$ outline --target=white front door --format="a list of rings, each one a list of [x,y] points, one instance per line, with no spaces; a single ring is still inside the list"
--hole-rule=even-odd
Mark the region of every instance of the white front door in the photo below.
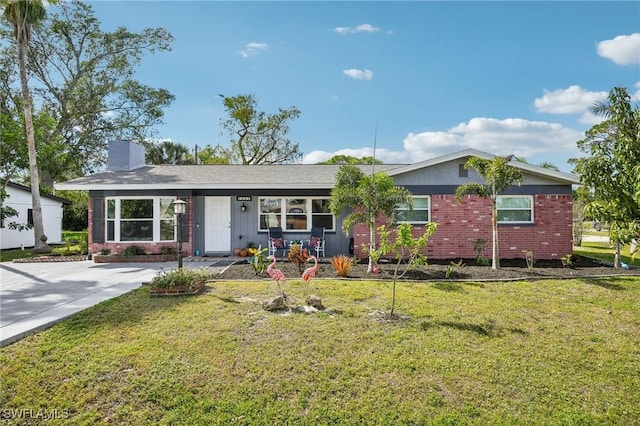
[[[205,218],[204,222],[205,244],[205,252],[231,252],[231,202],[230,197],[205,197]]]

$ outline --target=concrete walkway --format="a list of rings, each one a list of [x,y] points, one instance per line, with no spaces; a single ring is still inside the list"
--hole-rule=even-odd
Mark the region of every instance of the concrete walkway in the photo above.
[[[177,268],[177,262],[147,263],[96,264],[90,260],[69,262],[18,263],[8,262],[0,263],[0,348],[37,331],[45,329],[64,319],[101,302],[128,292],[141,286],[141,282],[150,281],[154,275],[160,272]],[[184,268],[193,268],[225,266],[232,262],[228,260],[212,259],[205,262],[184,262]]]

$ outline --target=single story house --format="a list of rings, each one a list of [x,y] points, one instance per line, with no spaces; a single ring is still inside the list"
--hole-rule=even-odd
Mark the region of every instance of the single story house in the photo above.
[[[177,247],[178,222],[182,222],[183,252],[188,255],[226,256],[250,242],[266,247],[268,243],[268,227],[281,226],[286,240],[308,240],[312,225],[325,227],[325,256],[347,254],[353,249],[356,256],[363,256],[361,246],[369,241],[369,231],[365,225],[358,225],[346,236],[342,229],[344,214],[336,216],[329,211],[329,200],[339,166],[299,164],[269,165],[145,165],[143,147],[129,142],[114,141],[109,144],[109,162],[107,171],[57,184],[58,189],[89,190],[89,248],[93,254],[106,247],[118,252],[130,244],[142,245],[150,252],[159,252],[162,246]],[[465,150],[414,164],[384,164],[375,166],[375,171],[387,172],[397,184],[406,187],[414,195],[414,209],[409,218],[415,228],[433,220],[440,225],[430,241],[428,257],[443,259],[475,258],[477,254],[474,249],[478,240],[486,240],[485,257],[491,257],[491,201],[474,196],[466,196],[459,204],[453,197],[458,185],[474,181],[484,182],[474,171],[463,166],[469,157],[494,158],[491,154],[473,150]],[[522,258],[525,251],[532,251],[536,259],[559,258],[572,252],[572,185],[578,183],[576,176],[512,160],[511,165],[523,171],[524,179],[521,185],[508,188],[499,200],[500,257],[505,258]],[[173,213],[173,202],[177,198],[187,202],[187,212],[179,221]],[[363,172],[371,172],[372,166],[362,165]]]
[[[8,223],[15,222],[21,224],[28,224],[33,225],[33,216],[31,188],[23,185],[12,182],[8,182],[6,188],[6,192],[8,196],[4,201],[5,205],[16,210],[18,215],[4,220],[0,220],[0,232],[1,250],[25,247],[33,247],[35,242],[34,231],[31,229],[21,231],[17,229],[11,229]],[[41,194],[41,205],[43,216],[43,221],[44,231],[48,238],[48,243],[58,244],[62,242],[62,228],[63,206],[71,204],[68,200],[51,195]]]

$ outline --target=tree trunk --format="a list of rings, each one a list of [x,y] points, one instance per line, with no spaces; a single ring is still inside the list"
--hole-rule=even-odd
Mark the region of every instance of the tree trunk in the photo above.
[[[621,266],[621,244],[620,242],[616,242],[616,247],[614,259],[614,268],[620,268]]]
[[[374,222],[370,222],[369,227],[370,232],[369,251],[369,255],[367,273],[369,274],[373,272],[373,261],[371,253],[375,248],[375,220]]]
[[[498,236],[497,213],[497,209],[496,200],[494,197],[492,200],[492,269],[496,270],[500,267],[499,258],[499,245]]]
[[[49,250],[49,246],[46,242],[47,238],[44,232],[43,220],[39,184],[39,178],[37,164],[37,156],[31,106],[31,100],[28,85],[26,69],[26,51],[25,40],[19,36],[18,43],[18,57],[23,103],[28,150],[30,177],[30,183],[32,198],[33,226],[34,226],[34,252],[45,252]]]

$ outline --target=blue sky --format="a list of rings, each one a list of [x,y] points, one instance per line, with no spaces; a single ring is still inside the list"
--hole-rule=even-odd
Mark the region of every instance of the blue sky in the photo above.
[[[114,1],[89,1],[106,32],[122,25],[135,32],[147,27],[165,27],[175,38],[172,51],[145,57],[136,75],[143,84],[167,89],[177,97],[166,113],[165,124],[158,128],[161,137],[193,147],[219,144],[228,146],[229,136],[221,133],[220,120],[226,117],[219,95],[254,94],[260,110],[271,113],[295,105],[302,115],[291,123],[290,138],[299,143],[306,163],[321,162],[336,154],[371,155],[376,140],[376,157],[387,163],[410,163],[469,148],[502,155],[514,153],[535,164],[547,161],[570,173],[568,158],[579,155],[575,144],[598,119],[589,114],[588,107],[617,85],[624,86],[638,99],[640,92],[640,2],[553,1],[549,2],[491,1],[321,2]]]

